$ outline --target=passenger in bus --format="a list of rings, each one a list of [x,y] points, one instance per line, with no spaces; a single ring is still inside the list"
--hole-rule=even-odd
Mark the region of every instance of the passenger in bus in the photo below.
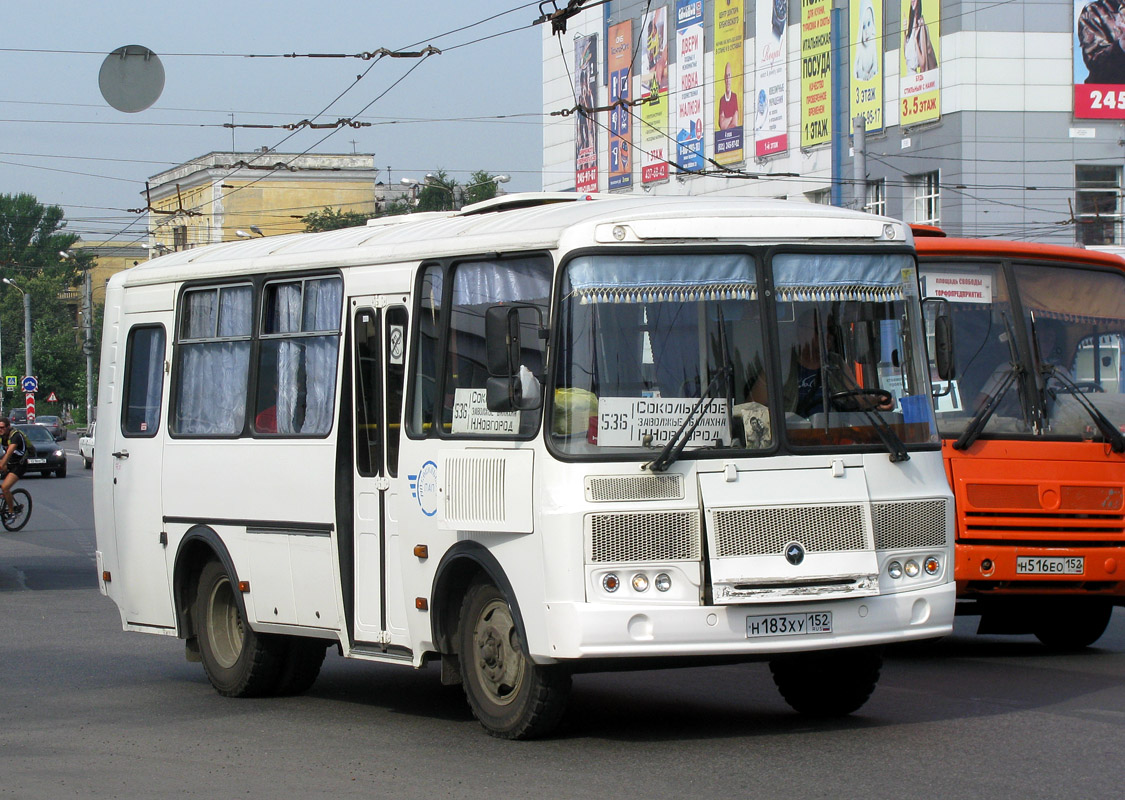
[[[830,411],[851,411],[866,407],[874,407],[880,410],[892,410],[895,400],[880,401],[873,393],[868,399],[861,395],[832,402],[831,395],[841,392],[856,391],[861,388],[838,350],[836,328],[831,317],[827,319],[824,338],[826,353],[822,361],[819,315],[815,309],[809,308],[799,313],[796,323],[796,339],[789,355],[789,366],[783,387],[783,409],[806,418],[825,411],[824,400],[827,395],[830,402]],[[752,392],[753,399],[762,403],[766,402],[767,393],[764,374],[757,381]]]

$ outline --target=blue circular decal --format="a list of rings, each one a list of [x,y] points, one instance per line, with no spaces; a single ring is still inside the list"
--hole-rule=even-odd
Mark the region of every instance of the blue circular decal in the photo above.
[[[417,501],[423,513],[427,516],[433,516],[437,513],[438,493],[437,484],[438,470],[437,465],[432,461],[427,461],[422,465],[417,474],[408,476],[411,485],[412,495]]]

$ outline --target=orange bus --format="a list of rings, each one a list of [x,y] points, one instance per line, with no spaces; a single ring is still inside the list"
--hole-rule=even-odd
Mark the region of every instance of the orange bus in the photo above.
[[[1032,634],[1049,647],[1071,649],[1092,645],[1105,631],[1115,605],[1125,605],[1125,331],[1125,261],[1118,255],[1068,247],[1008,241],[951,238],[935,227],[914,226],[924,296],[943,298],[953,332],[957,379],[935,384],[935,406],[946,469],[956,502],[956,577],[959,614],[980,614],[980,633]]]

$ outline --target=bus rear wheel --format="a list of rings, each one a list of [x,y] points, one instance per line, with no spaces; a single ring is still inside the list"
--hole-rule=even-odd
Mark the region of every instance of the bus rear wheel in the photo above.
[[[776,658],[769,662],[774,681],[787,704],[800,714],[822,718],[846,716],[856,711],[866,703],[878,682],[882,665],[882,654],[878,648],[854,648],[800,654]]]
[[[508,600],[502,592],[490,583],[477,581],[470,588],[463,601],[458,634],[460,667],[464,692],[474,715],[490,735],[507,739],[529,739],[547,735],[561,720],[570,692],[571,682],[569,671],[559,665],[538,665],[531,660],[519,634]]]
[[[274,694],[281,696],[288,696],[302,694],[312,686],[318,676],[325,657],[327,644],[326,640],[295,637],[285,637],[284,646],[284,654]]]
[[[243,618],[232,581],[223,566],[216,561],[209,561],[200,573],[193,617],[202,662],[209,681],[221,695],[233,697],[251,697],[272,694],[277,686],[284,654],[278,639],[260,635],[253,631]]]
[[[1049,648],[1061,651],[1081,650],[1095,643],[1104,633],[1110,621],[1113,607],[1108,600],[1060,600],[1038,608],[1035,614],[1032,631],[1038,640]]]

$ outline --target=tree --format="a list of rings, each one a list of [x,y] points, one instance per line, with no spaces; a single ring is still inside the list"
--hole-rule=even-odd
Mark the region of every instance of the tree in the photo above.
[[[389,202],[377,207],[375,213],[363,212],[347,212],[329,207],[324,208],[323,211],[313,212],[302,218],[306,232],[319,232],[344,228],[362,226],[370,219],[375,218],[410,213],[410,205],[403,200]]]
[[[499,191],[499,187],[496,176],[484,170],[479,170],[471,174],[468,184],[463,187],[463,205],[469,205],[496,197]]]
[[[93,264],[91,254],[76,251],[70,258],[62,259],[58,253],[68,251],[79,239],[77,235],[64,232],[65,224],[62,208],[55,206],[44,206],[31,194],[0,194],[0,279],[12,280],[18,286],[0,285],[0,344],[4,375],[22,376],[24,372],[24,309],[22,292],[28,292],[31,300],[33,370],[38,378],[42,397],[53,391],[62,399],[84,406],[85,388],[84,356],[75,330],[76,320],[66,301],[67,295],[80,287],[82,272]],[[5,407],[22,402],[22,395],[5,396]]]
[[[426,183],[421,185],[415,210],[419,212],[434,211],[447,211],[455,209],[458,184],[455,180],[449,177],[442,168],[426,176]]]

